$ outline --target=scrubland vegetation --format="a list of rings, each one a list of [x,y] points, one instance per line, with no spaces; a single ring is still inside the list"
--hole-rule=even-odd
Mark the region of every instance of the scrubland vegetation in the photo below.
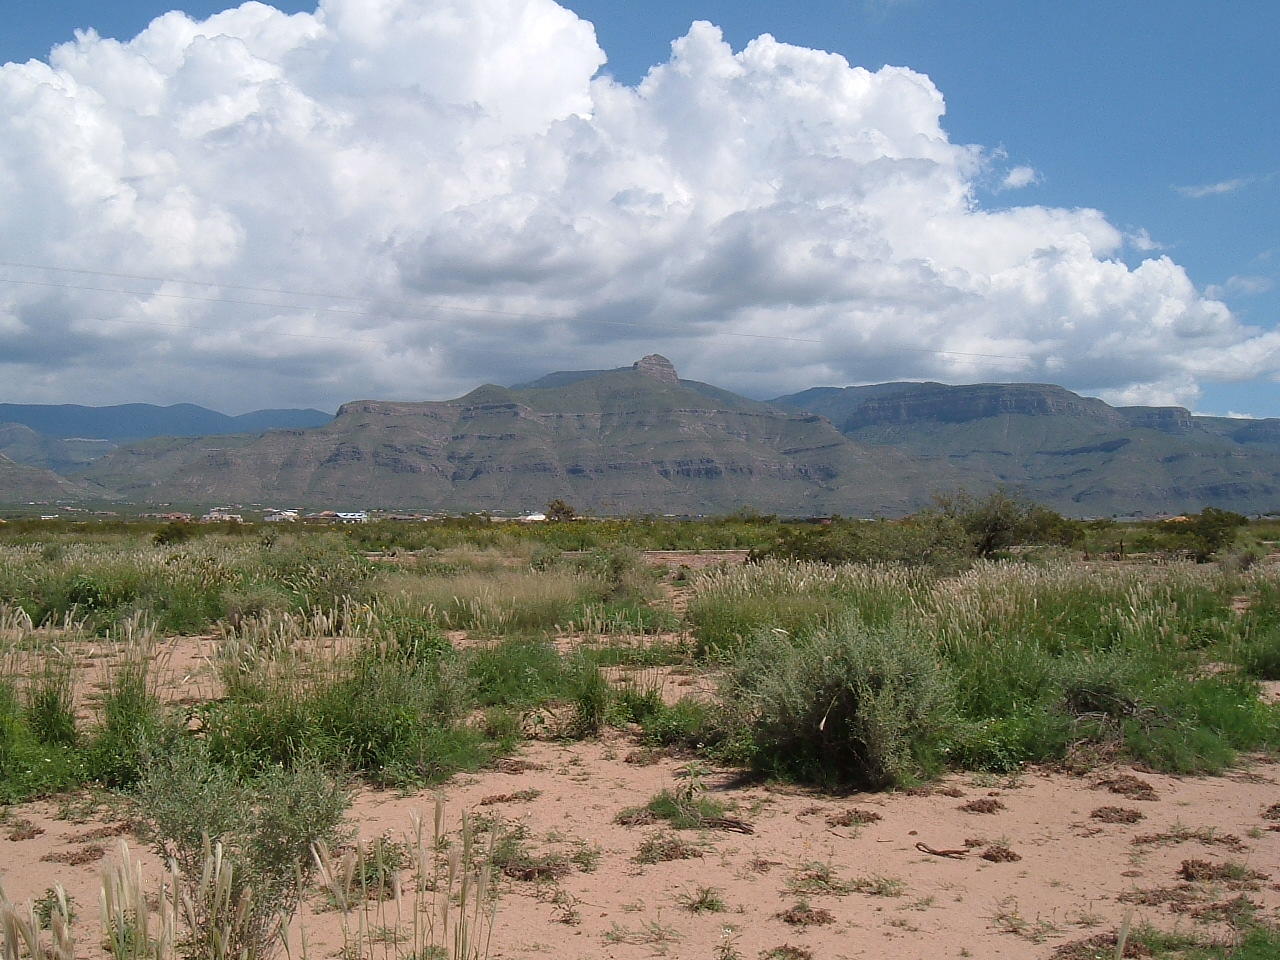
[[[748,515],[707,522],[587,521],[520,526],[472,520],[334,530],[244,528],[181,531],[124,525],[86,530],[13,522],[0,537],[0,804],[98,784],[127,796],[156,850],[175,866],[159,908],[149,907],[126,868],[111,889],[102,933],[114,957],[263,958],[274,951],[301,896],[318,883],[338,905],[364,902],[389,858],[416,875],[417,912],[440,918],[441,897],[459,913],[388,956],[483,957],[494,902],[494,848],[510,841],[464,829],[450,848],[439,822],[402,847],[342,852],[344,812],[353,783],[420,789],[517,753],[528,738],[591,738],[610,726],[630,730],[647,747],[831,790],[912,788],[947,770],[1010,772],[1033,762],[1079,771],[1122,760],[1173,773],[1220,773],[1244,754],[1280,748],[1280,710],[1260,697],[1260,682],[1280,679],[1280,572],[1262,559],[1278,531],[1210,510],[1186,523],[1131,527],[1073,522],[1005,497],[953,498],[908,522],[848,521],[799,526]],[[156,685],[155,656],[175,634],[209,637],[217,683],[200,702],[173,702]],[[68,911],[54,899],[48,923],[6,906],[5,955],[68,958]],[[698,570],[653,568],[637,550],[750,550],[752,562]],[[668,702],[643,669],[675,665],[706,678],[708,694]],[[1234,957],[1271,956],[1276,934],[1255,924]],[[89,649],[113,651],[92,694],[79,677]],[[690,811],[670,795],[642,813],[674,822]],[[352,927],[353,955],[368,956],[368,925]]]

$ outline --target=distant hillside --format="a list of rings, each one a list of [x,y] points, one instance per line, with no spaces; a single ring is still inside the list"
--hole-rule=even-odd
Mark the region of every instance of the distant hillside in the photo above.
[[[270,429],[297,429],[321,426],[333,418],[329,415],[313,409],[262,410],[231,417],[193,404],[162,406],[147,404],[129,404],[99,407],[72,405],[0,404],[0,424],[20,424],[48,437],[57,439],[80,438],[121,441],[163,436],[195,436],[258,432]]]
[[[951,386],[935,383],[893,383],[848,388],[816,388],[773,400],[778,406],[822,414],[850,439],[864,445],[892,448],[938,465],[940,476],[962,474],[979,489],[1002,483],[1074,515],[1193,510],[1209,504],[1249,512],[1280,508],[1280,420],[1243,420],[1195,416],[1180,407],[1114,407],[1049,384],[984,384]]]
[[[29,501],[76,500],[88,497],[88,491],[82,486],[59,476],[51,471],[16,463],[0,453],[0,503],[17,503]]]
[[[12,423],[0,423],[0,453],[17,463],[48,469],[61,473],[82,468],[94,460],[112,451],[118,445],[115,441],[84,439],[62,439],[46,436],[22,424]]]
[[[557,496],[593,512],[678,514],[726,511],[745,505],[788,513],[822,512],[837,504],[846,511],[906,511],[926,500],[929,481],[907,457],[882,447],[869,452],[848,441],[822,417],[785,411],[703,384],[680,380],[667,360],[654,356],[619,370],[555,376],[517,388],[485,385],[454,401],[413,403],[358,401],[343,405],[334,421],[319,429],[271,432],[262,436],[149,441],[120,449],[90,466],[83,475],[132,499],[270,501],[510,512],[538,508]]]

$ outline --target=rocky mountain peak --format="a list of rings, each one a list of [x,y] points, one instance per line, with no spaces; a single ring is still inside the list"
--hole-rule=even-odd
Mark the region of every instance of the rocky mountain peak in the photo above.
[[[678,384],[679,380],[676,370],[670,360],[660,354],[652,354],[644,357],[633,364],[633,369],[643,375],[664,383],[673,384]]]

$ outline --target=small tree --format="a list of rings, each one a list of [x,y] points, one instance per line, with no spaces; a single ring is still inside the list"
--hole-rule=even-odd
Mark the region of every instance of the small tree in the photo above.
[[[1198,514],[1190,515],[1177,534],[1178,545],[1189,551],[1196,562],[1205,562],[1221,549],[1229,545],[1235,540],[1238,528],[1248,524],[1247,518],[1240,514],[1207,506]]]
[[[969,536],[975,554],[980,557],[988,557],[1010,546],[1027,543],[1052,543],[1070,546],[1081,539],[1083,531],[1079,522],[1063,517],[1050,509],[1009,493],[1003,489],[998,489],[979,499],[963,491],[935,497],[936,511],[960,524]]]
[[[556,498],[547,505],[545,512],[548,521],[571,521],[577,518],[578,515],[575,509],[561,498]]]

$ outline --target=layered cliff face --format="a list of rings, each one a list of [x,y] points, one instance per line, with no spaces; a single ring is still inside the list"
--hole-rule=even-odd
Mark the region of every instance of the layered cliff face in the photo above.
[[[1056,416],[1088,419],[1114,426],[1124,425],[1125,419],[1121,412],[1096,399],[1084,398],[1057,386],[1036,384],[981,384],[956,387],[939,384],[923,384],[915,389],[902,389],[885,396],[848,396],[831,399],[820,412],[830,417],[847,433],[865,426],[889,424],[910,424],[925,421],[957,423],[1006,415],[1037,417]],[[841,416],[841,399],[848,410]],[[856,392],[860,388],[846,388]]]
[[[85,475],[132,498],[300,502],[510,512],[538,508],[557,496],[598,513],[706,513],[747,506],[794,513],[840,509],[861,512],[903,512],[928,500],[928,480],[910,459],[889,448],[864,452],[820,416],[785,411],[702,384],[680,380],[668,360],[653,355],[628,368],[582,376],[556,375],[515,390],[487,384],[453,401],[414,403],[358,401],[343,405],[333,422],[317,430],[277,431],[254,437],[154,441],[124,448],[93,465]]]
[[[898,383],[846,388],[819,388],[772,401],[782,407],[814,411],[830,418],[848,438],[865,446],[889,446],[938,466],[940,474],[965,475],[965,484],[981,490],[1001,483],[1066,512],[1081,515],[1197,509],[1209,504],[1250,512],[1280,509],[1280,420],[1246,421],[1198,417],[1178,407],[1115,407],[1052,385],[1024,384],[943,385]]]

